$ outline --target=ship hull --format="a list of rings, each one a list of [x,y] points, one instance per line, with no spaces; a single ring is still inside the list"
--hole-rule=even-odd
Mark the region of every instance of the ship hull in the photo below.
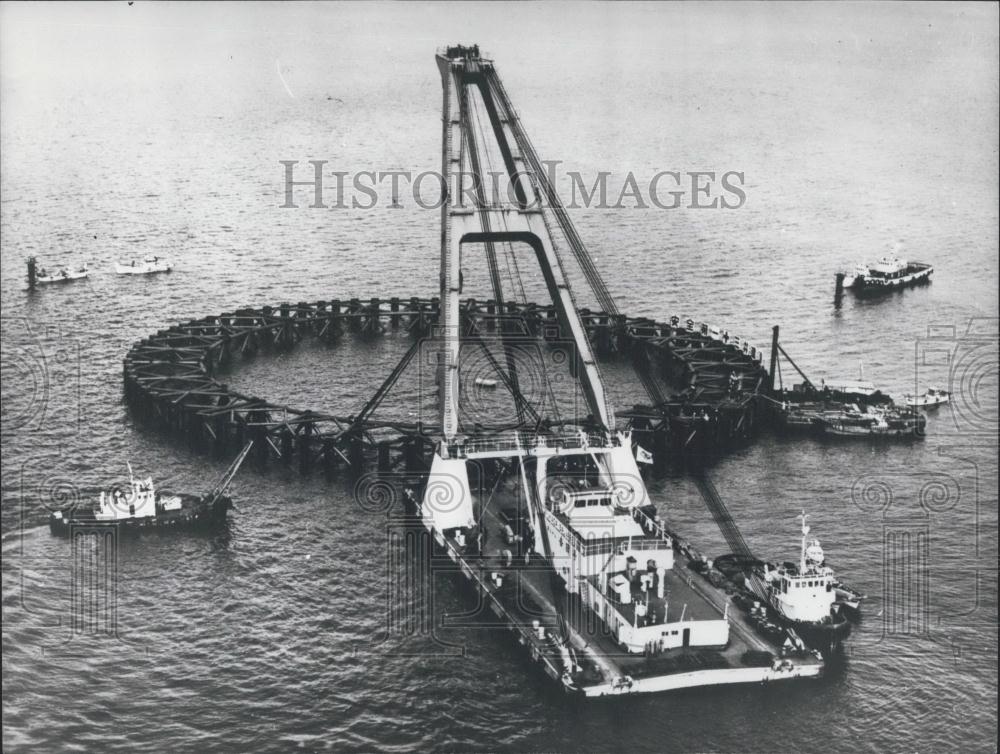
[[[778,619],[789,628],[793,629],[808,646],[818,650],[825,655],[836,653],[852,631],[852,624],[845,616],[839,616],[827,623],[811,623],[792,621],[785,619],[778,615]]]

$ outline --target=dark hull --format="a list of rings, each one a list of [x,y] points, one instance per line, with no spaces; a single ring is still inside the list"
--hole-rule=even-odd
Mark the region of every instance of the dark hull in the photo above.
[[[837,616],[829,623],[809,623],[786,620],[775,611],[770,611],[782,622],[797,633],[806,645],[819,651],[825,655],[834,653],[840,648],[841,644],[850,634],[852,630],[852,623],[844,616]]]
[[[81,510],[72,509],[61,512],[61,517],[54,513],[50,517],[50,530],[54,535],[69,536],[72,532],[87,528],[114,528],[121,534],[140,534],[145,532],[179,530],[213,530],[225,524],[228,511],[232,504],[231,499],[224,496],[211,505],[198,496],[182,495],[182,507],[178,509],[158,512],[156,516],[139,518],[127,518],[115,520],[98,520],[91,509]]]
[[[848,620],[854,623],[860,622],[861,618],[861,613],[860,604],[856,607],[845,602],[838,603],[841,611]]]

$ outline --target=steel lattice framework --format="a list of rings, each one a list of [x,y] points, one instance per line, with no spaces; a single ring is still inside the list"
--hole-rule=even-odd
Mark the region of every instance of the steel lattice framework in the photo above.
[[[310,336],[334,343],[346,337],[380,337],[396,328],[416,342],[432,337],[440,306],[437,298],[372,298],[245,308],[176,325],[135,343],[124,358],[125,397],[139,418],[182,436],[197,447],[228,453],[254,438],[257,460],[297,458],[304,470],[318,464],[328,469],[359,465],[377,454],[380,465],[405,462],[421,467],[433,442],[441,438],[441,428],[393,417],[383,418],[372,408],[351,406],[334,415],[281,404],[233,390],[216,378],[220,367],[257,352],[285,349]],[[667,384],[677,385],[678,392],[660,406],[618,406],[617,417],[640,431],[651,430],[670,448],[704,451],[750,436],[756,428],[760,399],[768,390],[767,372],[762,365],[763,352],[738,338],[720,340],[707,325],[675,317],[667,323],[585,310],[577,313],[597,351],[611,358],[641,360]],[[558,317],[555,307],[507,302],[502,313],[495,302],[469,300],[461,302],[460,315],[488,329],[500,319],[520,321],[523,331],[541,340],[558,336]],[[566,423],[582,421],[580,417],[568,417]]]

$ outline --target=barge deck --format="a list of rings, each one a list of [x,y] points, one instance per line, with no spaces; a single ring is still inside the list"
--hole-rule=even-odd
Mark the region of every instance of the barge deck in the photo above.
[[[669,623],[675,634],[678,623],[714,620],[727,620],[729,628],[727,644],[713,647],[689,646],[643,653],[626,652],[608,625],[580,595],[553,588],[552,563],[532,552],[526,564],[523,552],[507,543],[504,509],[494,500],[498,497],[507,504],[515,497],[510,490],[498,490],[491,501],[479,508],[478,524],[484,535],[481,552],[477,542],[442,533],[425,520],[425,524],[443,550],[478,591],[491,610],[518,639],[551,678],[561,683],[566,691],[592,697],[661,692],[703,686],[754,683],[817,677],[823,673],[824,661],[812,652],[787,653],[755,630],[743,612],[732,605],[730,596],[688,568],[689,559],[679,552],[675,568],[665,571],[665,610],[650,609],[650,621]],[[558,637],[563,630],[579,672],[567,674]]]

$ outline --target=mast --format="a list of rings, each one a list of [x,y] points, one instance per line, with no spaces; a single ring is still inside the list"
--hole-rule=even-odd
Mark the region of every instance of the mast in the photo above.
[[[801,542],[800,565],[799,574],[804,574],[806,570],[806,538],[810,531],[810,529],[806,524],[806,520],[807,516],[803,510],[801,517],[801,527],[802,537]]]

